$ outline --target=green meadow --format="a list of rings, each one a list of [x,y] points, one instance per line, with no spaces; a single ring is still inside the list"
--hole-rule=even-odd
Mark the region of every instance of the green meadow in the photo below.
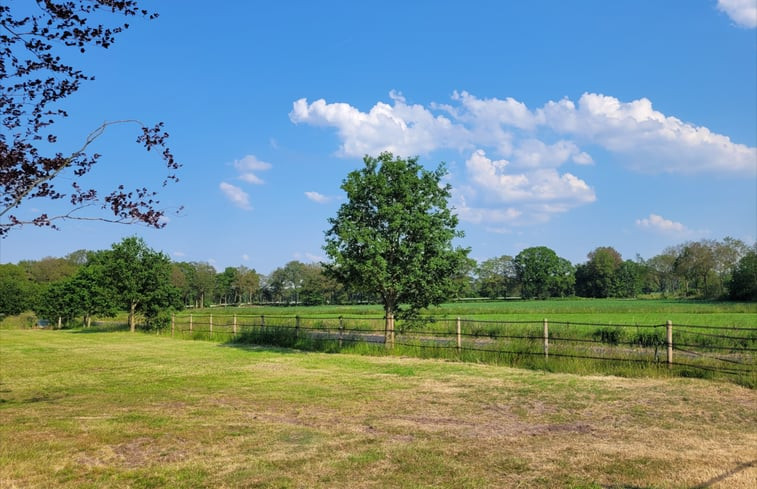
[[[713,301],[695,301],[652,299],[553,299],[544,301],[534,300],[521,300],[458,302],[446,303],[423,312],[425,316],[439,318],[460,318],[475,320],[520,321],[542,321],[545,317],[550,320],[592,324],[659,325],[669,320],[676,324],[714,326],[757,327],[757,303],[748,303]],[[361,317],[382,317],[384,311],[380,305],[332,305],[328,306],[266,306],[244,307],[220,307],[183,311],[180,316],[192,314],[236,315],[280,315],[316,317],[354,316]]]
[[[489,365],[403,357],[316,353],[289,349],[173,339],[168,336],[103,331],[0,330],[0,487],[16,488],[205,488],[504,488],[752,488],[757,472],[753,450],[757,443],[757,391],[727,382],[679,378],[627,378],[549,373]]]

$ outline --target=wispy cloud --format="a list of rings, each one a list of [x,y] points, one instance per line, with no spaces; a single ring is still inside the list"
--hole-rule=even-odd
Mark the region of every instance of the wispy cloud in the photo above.
[[[636,220],[636,226],[642,229],[649,230],[665,234],[684,235],[690,233],[690,230],[685,227],[682,223],[673,221],[653,213],[646,218]]]
[[[245,210],[252,210],[249,200],[249,195],[243,190],[241,188],[226,182],[220,182],[219,188],[226,197],[229,200],[236,206]]]
[[[748,28],[753,28],[757,27],[757,2],[754,0],[718,0],[717,9],[727,14],[737,25]]]
[[[260,160],[255,155],[247,155],[242,158],[233,162],[232,165],[238,172],[237,179],[250,184],[261,185],[265,183],[257,174],[257,172],[269,170],[272,166],[270,163]],[[240,187],[226,182],[221,182],[219,187],[228,200],[238,207],[245,210],[252,210],[248,193]]]
[[[319,204],[323,204],[328,202],[333,199],[329,197],[314,191],[306,191],[305,194],[308,199]]]
[[[308,252],[294,252],[294,258],[301,261],[305,262],[316,263],[324,262],[326,260],[324,256]]]
[[[238,178],[248,183],[257,184],[263,184],[264,182],[255,172],[268,170],[273,167],[271,164],[260,160],[253,155],[247,155],[241,159],[233,161],[233,165],[240,173]]]

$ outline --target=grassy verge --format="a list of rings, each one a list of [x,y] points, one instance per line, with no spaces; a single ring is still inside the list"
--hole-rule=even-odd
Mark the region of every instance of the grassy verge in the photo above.
[[[752,487],[757,473],[754,449],[757,444],[757,392],[731,384],[693,379],[630,379],[549,374],[491,366],[406,358],[304,353],[295,350],[226,346],[208,342],[191,342],[138,334],[2,330],[0,338],[0,487],[277,487],[319,487],[480,488],[497,487],[634,488]]]

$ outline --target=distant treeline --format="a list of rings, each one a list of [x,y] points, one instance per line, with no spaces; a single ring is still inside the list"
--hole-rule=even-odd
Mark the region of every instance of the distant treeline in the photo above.
[[[320,264],[306,264],[293,260],[266,276],[244,266],[226,268],[219,272],[211,264],[202,262],[172,262],[166,255],[149,249],[137,238],[128,238],[110,250],[98,251],[79,250],[62,258],[47,258],[0,265],[0,315],[10,315],[33,309],[40,316],[55,322],[60,316],[65,323],[95,315],[111,315],[119,311],[133,312],[153,319],[153,324],[158,324],[158,309],[201,308],[213,305],[264,303],[309,305],[374,302],[379,299],[357,290],[349,290],[325,275]],[[469,260],[457,274],[455,295],[449,299],[520,297],[526,299],[576,296],[601,298],[651,296],[756,301],[757,297],[757,244],[748,245],[738,239],[726,238],[721,241],[705,240],[684,243],[667,249],[650,259],[624,259],[613,247],[600,247],[588,253],[586,262],[574,265],[547,247],[533,247],[525,249],[515,256],[501,256],[481,261]],[[140,270],[155,290],[150,297],[137,297],[135,291],[129,301],[123,301],[124,289],[140,286],[123,282],[128,269]],[[124,257],[124,250],[131,250],[134,256]]]

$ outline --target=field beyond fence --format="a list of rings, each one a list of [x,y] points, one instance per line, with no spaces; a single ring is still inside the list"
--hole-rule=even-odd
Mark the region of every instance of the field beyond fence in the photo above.
[[[757,386],[757,327],[738,327],[674,324],[670,321],[649,325],[633,325],[554,321],[513,321],[426,317],[414,320],[397,320],[392,331],[386,331],[385,318],[360,316],[313,317],[294,315],[231,315],[206,313],[181,315],[173,317],[170,332],[174,337],[270,345],[328,352],[349,352],[434,358],[505,365],[525,368],[578,373],[603,373],[628,376],[657,375],[728,379],[751,387]]]

